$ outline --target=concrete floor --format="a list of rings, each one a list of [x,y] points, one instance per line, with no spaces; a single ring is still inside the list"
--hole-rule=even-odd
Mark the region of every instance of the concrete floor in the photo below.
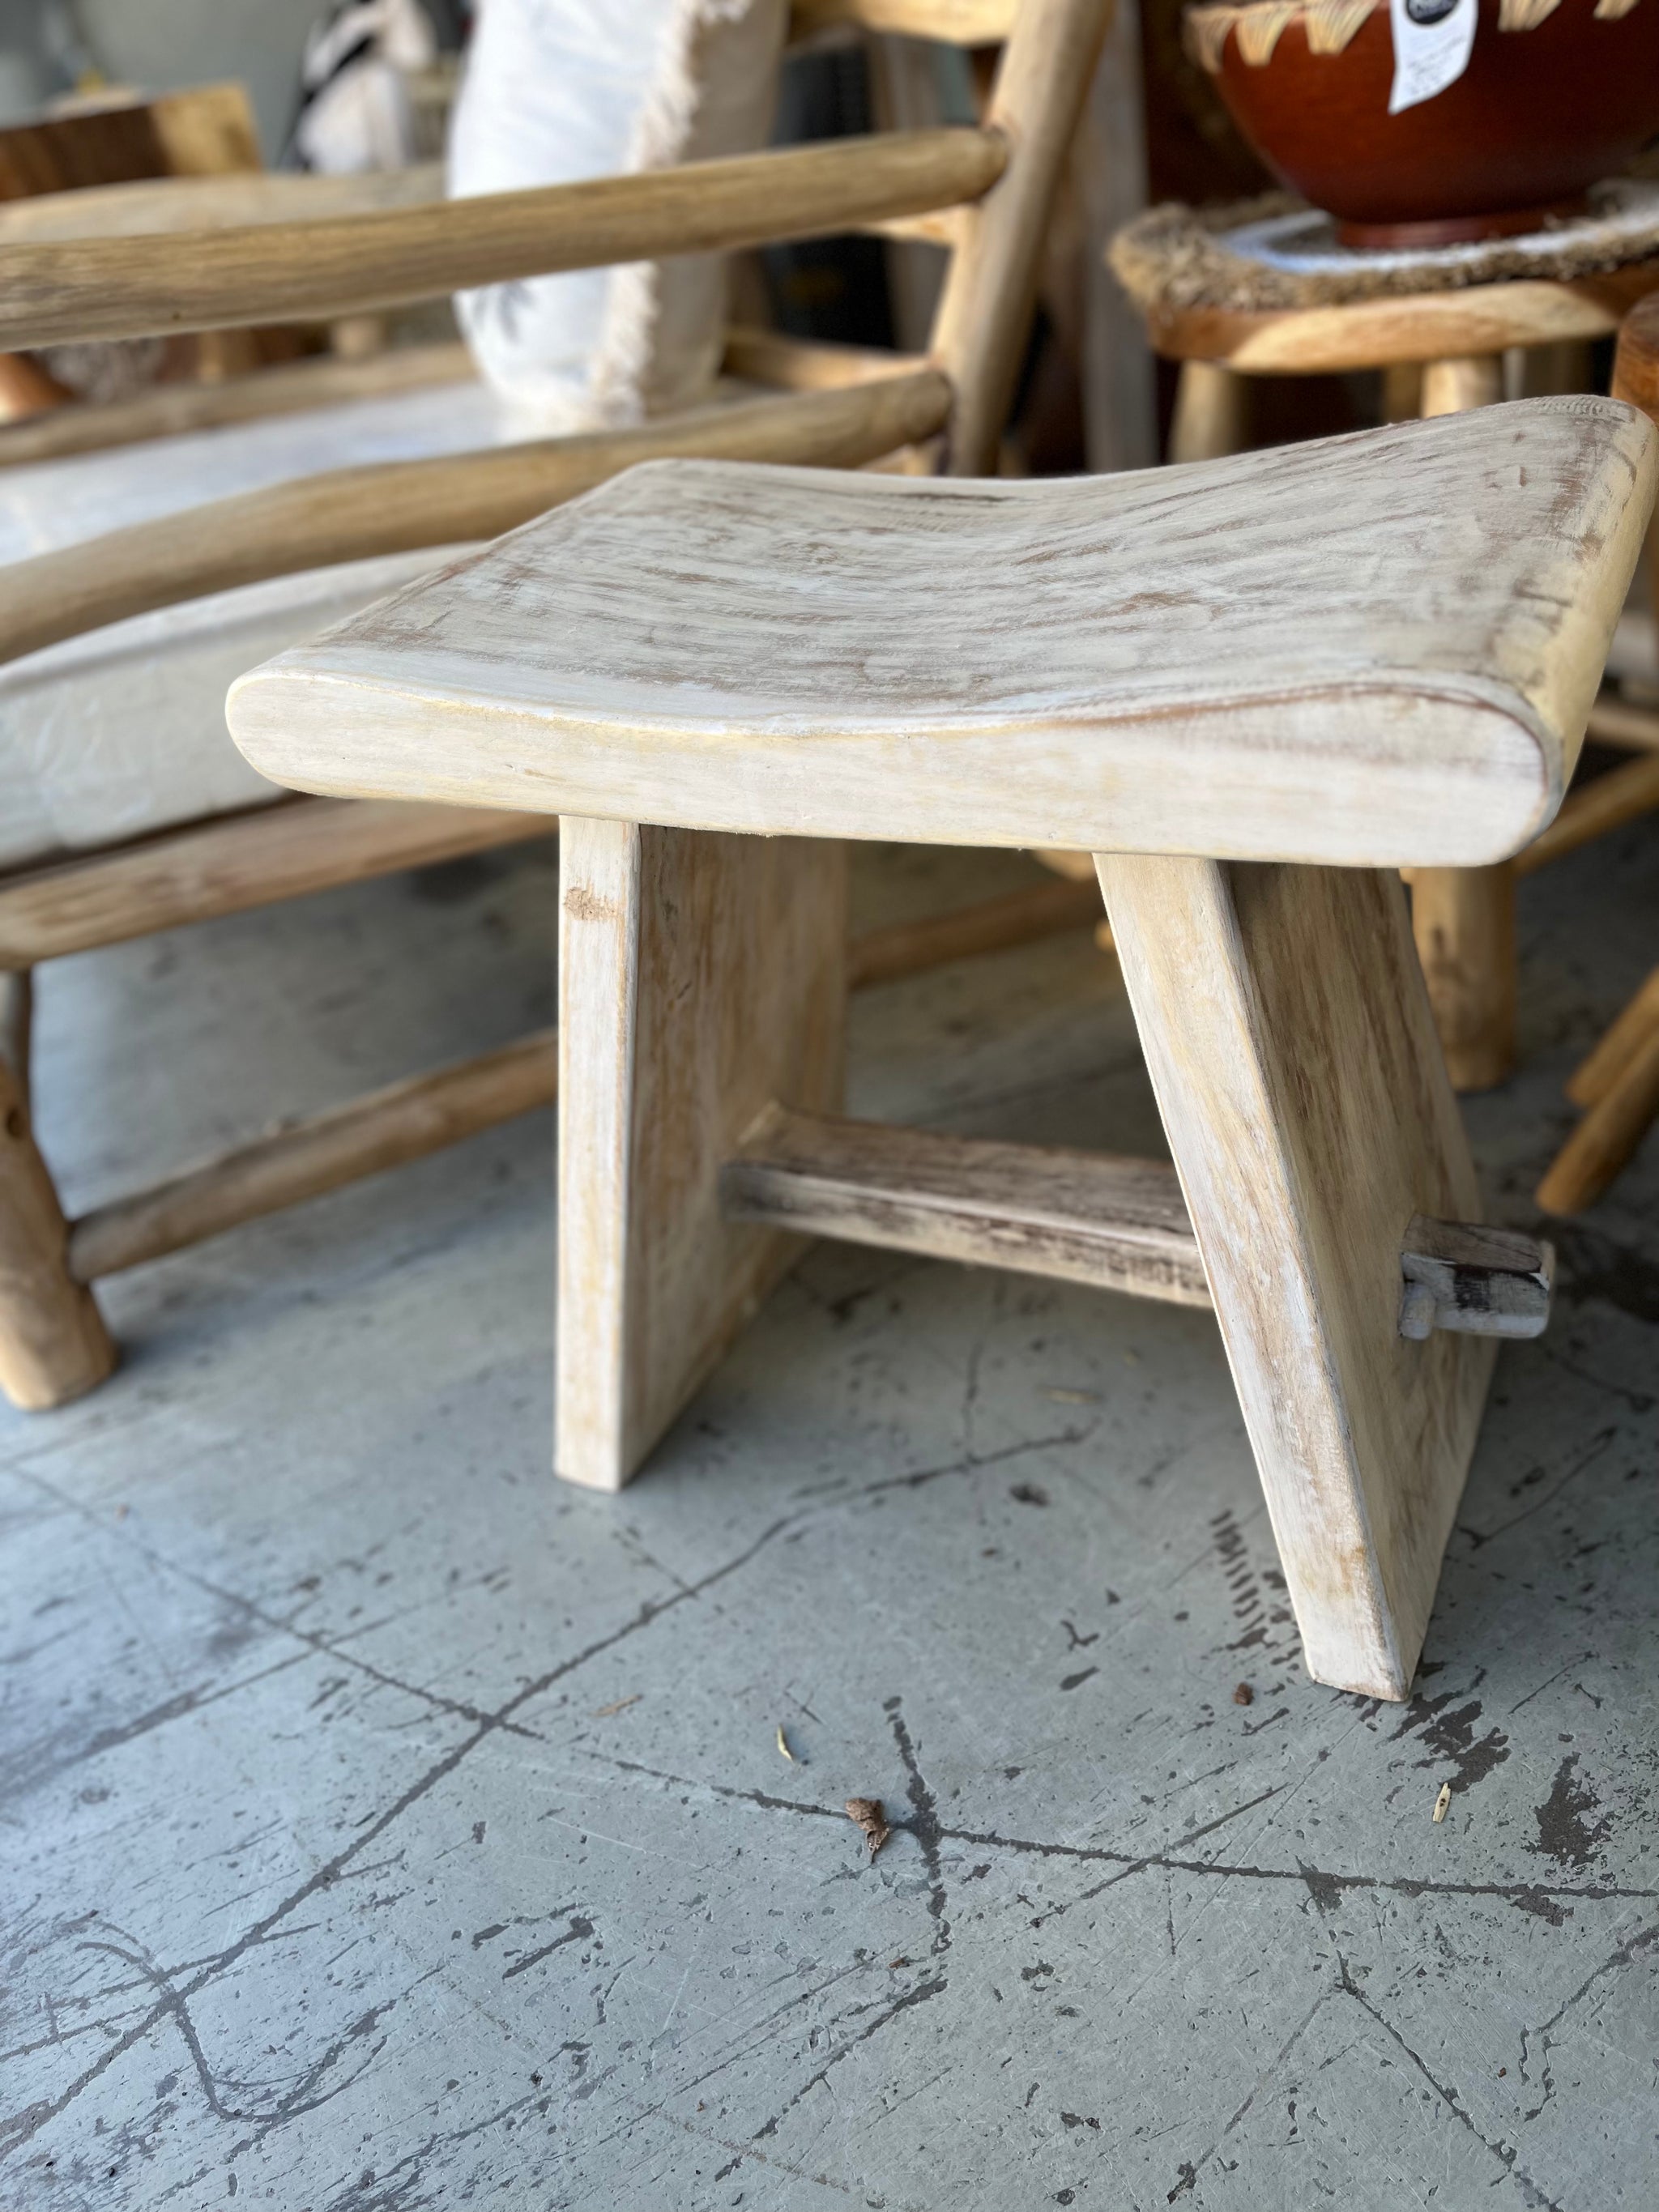
[[[1216,2212],[1646,2207],[1659,2204],[1655,1516],[1659,1150],[1564,1247],[1565,1294],[1548,1337],[1506,1350],[1412,1704],[1382,1708],[1306,1681],[1242,1427],[1209,1317],[998,1275],[823,1247],[781,1291],[625,1498],[574,1494],[550,1480],[550,1131],[544,1116],[113,1284],[108,1304],[131,1356],[112,1388],[56,1417],[0,1416],[4,1547],[0,2207],[393,2212],[486,2203],[597,2212],[851,2205],[976,2212],[1053,2205]],[[550,1015],[554,866],[540,850],[389,883],[61,965],[43,985],[41,1121],[72,1207],[352,1089],[489,1044]],[[1159,1139],[1114,967],[1079,936],[864,995],[855,1013],[855,1108],[969,1131],[1156,1150]],[[1513,1221],[1565,1121],[1561,1075],[1653,957],[1659,840],[1642,825],[1525,889],[1527,1070],[1471,1115],[1495,1206]],[[936,908],[1026,878],[1019,858],[884,852],[861,865],[865,921]],[[872,1864],[841,1805],[876,1795],[900,1825]]]

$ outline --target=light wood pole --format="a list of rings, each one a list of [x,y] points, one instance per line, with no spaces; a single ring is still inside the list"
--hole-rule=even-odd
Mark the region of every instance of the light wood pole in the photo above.
[[[1463,1093],[1488,1089],[1504,1080],[1515,1065],[1516,1012],[1516,895],[1514,866],[1507,862],[1483,869],[1419,868],[1412,878],[1413,929],[1453,1088]],[[1427,363],[1423,374],[1421,412],[1426,418],[1494,404],[1503,398],[1503,362],[1500,354],[1456,356]]]

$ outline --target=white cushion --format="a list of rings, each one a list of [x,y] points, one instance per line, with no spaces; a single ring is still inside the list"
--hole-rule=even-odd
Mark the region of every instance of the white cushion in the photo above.
[[[450,132],[449,191],[462,197],[654,169],[759,149],[769,134],[787,0],[485,0]],[[719,368],[725,319],[725,257],[706,254],[500,284],[459,295],[457,312],[482,371],[536,428],[555,433],[625,425],[649,414],[691,404],[708,388]]]
[[[0,563],[11,562],[214,499],[342,466],[446,453],[507,442],[520,434],[487,385],[473,380],[388,397],[364,399],[42,463],[0,469]]]
[[[0,869],[90,849],[283,795],[243,763],[226,732],[223,702],[230,681],[273,652],[302,641],[445,559],[445,549],[428,549],[282,578],[123,622],[0,666]],[[221,496],[343,465],[416,457],[501,443],[510,433],[504,409],[485,386],[472,381],[0,471],[0,562],[9,562]]]
[[[0,871],[100,848],[179,823],[275,800],[288,795],[249,768],[228,737],[223,700],[234,678],[275,652],[302,641],[450,557],[455,550],[438,548],[386,556],[260,583],[113,624],[0,667]]]

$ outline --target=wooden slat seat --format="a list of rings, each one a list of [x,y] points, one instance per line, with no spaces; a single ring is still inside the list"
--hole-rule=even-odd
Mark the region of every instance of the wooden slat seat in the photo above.
[[[1658,440],[1637,411],[1611,400],[1540,400],[1166,471],[1060,481],[968,483],[677,460],[640,467],[242,678],[230,697],[231,728],[252,763],[278,782],[327,793],[413,797],[718,830],[1375,865],[1480,863],[1512,854],[1553,817],[1571,769],[1652,498]]]

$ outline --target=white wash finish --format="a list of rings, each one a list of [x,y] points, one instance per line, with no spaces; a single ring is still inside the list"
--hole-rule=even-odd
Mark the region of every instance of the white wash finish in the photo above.
[[[263,774],[304,790],[642,817],[691,828],[1378,865],[1491,862],[1513,853],[1551,818],[1571,769],[1619,609],[1608,578],[1630,573],[1653,493],[1654,435],[1644,418],[1609,400],[1534,402],[1206,464],[1184,471],[1010,483],[844,476],[696,463],[638,469],[241,681],[230,700],[236,739]]]
[[[1402,1236],[1414,1215],[1475,1221],[1481,1204],[1474,1166],[1437,1045],[1398,877],[1380,872],[1100,854],[1097,862],[1123,975],[1206,1268],[1310,1669],[1316,1678],[1382,1698],[1407,1695],[1488,1387],[1495,1349],[1490,1340],[1436,1331],[1421,1342],[1401,1335]]]
[[[721,1169],[720,1197],[726,1218],[789,1224],[804,1233],[1119,1290],[1171,1303],[1208,1307],[1210,1294],[1175,1170],[1159,1163],[1063,1149],[1004,1143],[806,1114],[773,1103],[750,1127],[738,1152]]]
[[[1657,436],[1637,412],[1608,401],[1542,401],[1142,477],[1013,485],[835,477],[691,462],[644,466],[240,679],[229,702],[233,734],[265,775],[309,790],[562,813],[559,1472],[607,1489],[627,1480],[809,1231],[1215,1304],[1313,1674],[1346,1690],[1407,1696],[1492,1368],[1492,1330],[1542,1326],[1551,1268],[1542,1249],[1470,1237],[1480,1199],[1392,864],[1508,856],[1559,805],[1654,499]],[[1186,1206],[1156,1165],[1044,1153],[838,1122],[843,836],[1092,848]]]
[[[601,1489],[619,1490],[804,1246],[800,1236],[722,1217],[720,1170],[773,1099],[782,1096],[820,1112],[839,1108],[844,1074],[848,863],[843,845],[700,836],[612,820],[566,817],[561,824],[559,1242],[556,1466],[567,1478]]]

